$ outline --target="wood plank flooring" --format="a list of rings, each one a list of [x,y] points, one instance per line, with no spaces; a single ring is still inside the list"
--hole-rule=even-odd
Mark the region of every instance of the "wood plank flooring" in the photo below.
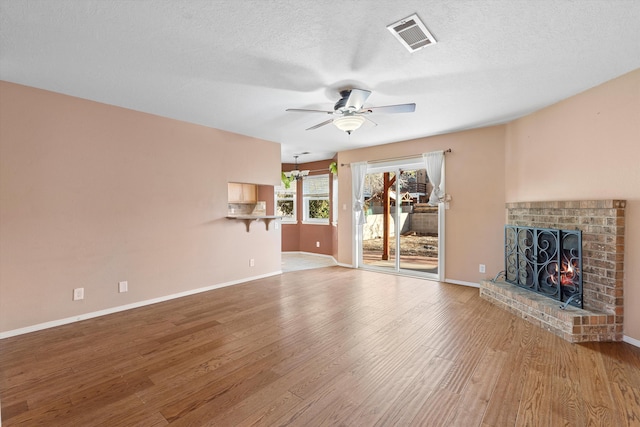
[[[625,343],[570,344],[480,299],[477,289],[339,267],[299,271],[0,341],[0,394],[2,401],[2,426],[242,426],[265,425],[322,426],[384,426],[405,425],[428,426],[640,426],[640,349]]]

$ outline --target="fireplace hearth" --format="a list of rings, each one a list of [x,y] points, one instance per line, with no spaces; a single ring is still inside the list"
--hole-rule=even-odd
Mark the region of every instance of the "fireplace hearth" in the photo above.
[[[513,284],[564,303],[562,307],[566,308],[569,304],[582,309],[582,238],[580,230],[563,230],[509,225],[505,225],[505,267],[504,274],[506,282]]]
[[[624,305],[625,200],[597,200],[516,202],[506,204],[507,222],[505,244],[505,252],[515,252],[511,260],[505,259],[505,270],[500,278],[480,281],[480,296],[498,306],[571,342],[608,341],[621,341],[623,337]],[[531,245],[538,238],[538,247],[549,248],[542,253]],[[537,286],[543,289],[542,293],[531,292],[529,288]],[[581,255],[572,250],[581,241]],[[508,283],[506,275],[518,284]],[[579,299],[582,303],[582,308],[573,302]],[[529,263],[528,259],[536,260]]]

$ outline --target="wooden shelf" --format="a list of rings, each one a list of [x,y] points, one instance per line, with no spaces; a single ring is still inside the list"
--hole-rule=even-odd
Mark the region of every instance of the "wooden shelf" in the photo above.
[[[281,216],[267,215],[256,216],[254,215],[239,215],[235,216],[228,216],[225,218],[232,220],[244,221],[246,227],[246,231],[249,232],[251,223],[257,221],[262,221],[265,223],[266,229],[268,232],[270,223],[274,220],[281,219]]]

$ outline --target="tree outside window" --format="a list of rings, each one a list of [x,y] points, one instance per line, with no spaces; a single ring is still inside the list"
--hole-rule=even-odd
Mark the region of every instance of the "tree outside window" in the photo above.
[[[289,188],[282,186],[274,188],[275,197],[276,215],[282,217],[282,223],[293,223],[297,222],[296,209],[296,193],[295,184]]]

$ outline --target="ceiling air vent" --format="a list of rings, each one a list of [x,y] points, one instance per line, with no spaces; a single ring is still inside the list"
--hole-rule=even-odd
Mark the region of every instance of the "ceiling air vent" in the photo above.
[[[414,52],[427,46],[437,43],[434,37],[429,32],[424,24],[418,17],[417,13],[392,24],[388,25],[387,28],[410,52]]]

